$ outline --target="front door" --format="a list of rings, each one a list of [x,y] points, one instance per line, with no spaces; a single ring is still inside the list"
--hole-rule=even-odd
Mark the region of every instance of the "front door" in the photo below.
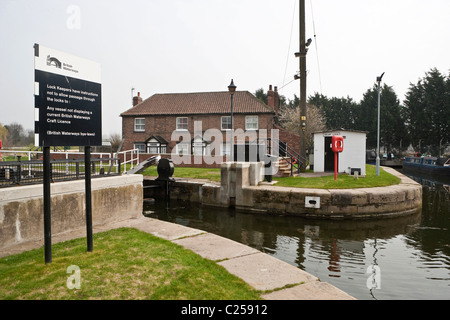
[[[331,136],[329,137],[325,137],[324,164],[324,171],[329,171],[334,172],[334,153],[332,150],[332,138]]]

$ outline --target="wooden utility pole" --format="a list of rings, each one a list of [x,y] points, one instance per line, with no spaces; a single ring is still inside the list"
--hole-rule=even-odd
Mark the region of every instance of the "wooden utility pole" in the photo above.
[[[300,139],[300,154],[302,162],[306,160],[306,127],[307,123],[306,112],[306,76],[306,53],[305,24],[305,0],[299,0],[300,2],[299,8],[300,14],[300,18],[299,22],[300,28],[300,50],[299,54],[300,72],[300,122],[301,126]],[[305,170],[302,168],[303,172]]]

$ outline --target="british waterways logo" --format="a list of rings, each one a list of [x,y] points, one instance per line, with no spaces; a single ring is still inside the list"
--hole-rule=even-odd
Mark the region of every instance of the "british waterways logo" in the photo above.
[[[62,68],[62,64],[57,58],[53,57],[52,58],[49,54],[47,57],[47,65],[50,66],[55,66],[55,67],[60,69]]]
[[[72,65],[67,63],[63,63],[58,59],[49,55],[47,57],[47,65],[49,66],[53,66],[59,69],[63,69],[71,72],[78,73],[79,71],[75,69],[74,70]]]

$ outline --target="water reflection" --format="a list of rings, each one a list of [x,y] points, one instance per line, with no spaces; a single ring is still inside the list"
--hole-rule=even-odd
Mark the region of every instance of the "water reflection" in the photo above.
[[[391,219],[359,221],[342,221],[310,220],[293,217],[276,216],[264,214],[255,214],[211,207],[199,206],[187,203],[158,203],[145,207],[149,216],[218,234],[255,248],[300,268],[334,285],[359,299],[450,299],[450,211],[450,188],[446,185],[435,183],[431,188],[424,184],[423,209],[410,216]]]

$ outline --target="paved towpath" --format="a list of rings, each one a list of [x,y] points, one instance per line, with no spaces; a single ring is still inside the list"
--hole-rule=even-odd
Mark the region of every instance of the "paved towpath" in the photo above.
[[[341,290],[296,267],[255,249],[234,241],[214,234],[172,223],[142,216],[138,218],[124,220],[119,222],[93,227],[95,233],[122,227],[131,227],[154,235],[185,247],[205,258],[215,261],[219,265],[223,266],[226,270],[242,279],[257,290],[268,290],[272,292],[262,295],[265,300],[355,300],[354,298]],[[44,241],[36,241],[18,244],[5,249],[0,252],[0,257],[42,247]],[[83,229],[52,235],[52,243],[55,243],[85,236],[86,231],[84,227]]]

